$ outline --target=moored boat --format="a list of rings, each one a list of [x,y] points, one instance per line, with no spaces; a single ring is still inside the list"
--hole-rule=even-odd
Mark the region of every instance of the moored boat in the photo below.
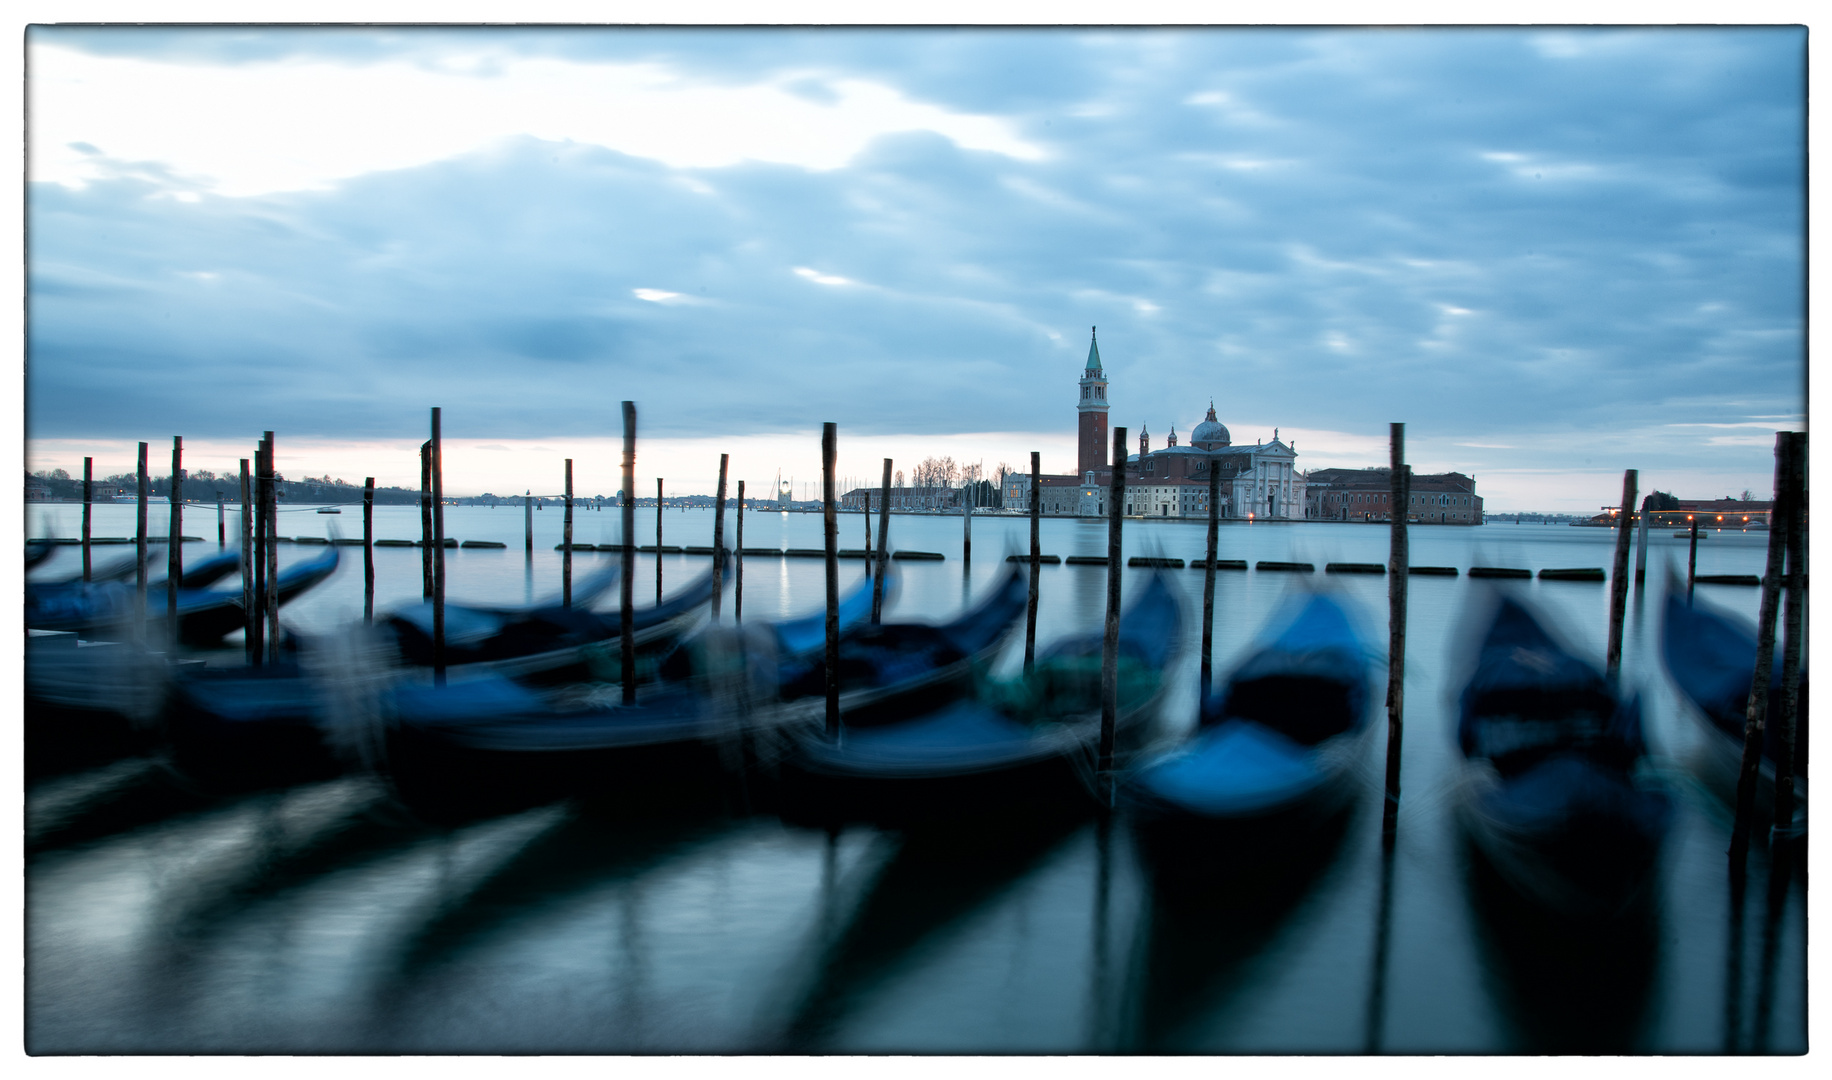
[[[1546,909],[1579,919],[1611,918],[1625,914],[1646,898],[1662,842],[1673,816],[1670,798],[1648,774],[1638,699],[1624,699],[1599,670],[1559,641],[1519,599],[1499,596],[1460,697],[1457,743],[1465,764],[1458,788],[1458,808],[1469,839],[1511,888]]]

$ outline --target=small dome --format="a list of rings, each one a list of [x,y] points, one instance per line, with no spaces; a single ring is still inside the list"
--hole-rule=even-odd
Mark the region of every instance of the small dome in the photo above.
[[[1230,435],[1225,426],[1218,422],[1212,402],[1204,420],[1196,426],[1190,434],[1189,441],[1191,445],[1216,444],[1224,446],[1231,445]]]

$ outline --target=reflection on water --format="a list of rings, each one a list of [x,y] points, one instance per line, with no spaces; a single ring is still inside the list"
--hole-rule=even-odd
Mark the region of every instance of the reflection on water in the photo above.
[[[483,1052],[1798,1053],[1805,1049],[1805,869],[1754,851],[1746,890],[1734,891],[1723,868],[1729,817],[1719,786],[1693,768],[1705,739],[1659,669],[1660,546],[1645,589],[1631,594],[1623,670],[1644,693],[1650,742],[1680,807],[1649,907],[1604,929],[1563,924],[1523,903],[1469,850],[1450,811],[1452,633],[1475,584],[1464,578],[1412,580],[1404,791],[1396,849],[1382,854],[1376,789],[1306,847],[1205,881],[1139,846],[1124,815],[981,823],[955,832],[790,827],[736,780],[649,796],[562,803],[446,829],[418,821],[369,775],[227,797],[200,790],[156,756],[35,779],[26,792],[26,1034],[32,1053]],[[936,618],[961,608],[963,576],[981,592],[1029,536],[1023,520],[976,520],[979,557],[963,575],[958,520],[893,517],[892,546],[944,552],[952,563],[909,563],[896,617]],[[1598,530],[1505,525],[1413,531],[1414,562],[1440,565],[1607,566],[1613,534]],[[525,558],[518,508],[449,511],[454,535],[510,542],[508,552],[461,550],[451,563],[454,595],[508,599],[556,592],[558,516]],[[1337,526],[1224,529],[1224,557],[1384,561],[1385,530]],[[1216,672],[1225,673],[1292,583],[1276,573],[1235,572],[1217,578]],[[1049,567],[1044,570],[1038,644],[1099,627],[1106,579],[1100,568]],[[818,560],[748,560],[746,618],[807,610],[824,591]],[[1606,586],[1530,583],[1580,648],[1602,655]],[[361,614],[361,560],[349,560],[333,580],[286,611],[297,626],[327,628]],[[1201,526],[1128,524],[1127,552],[1198,558],[1205,540]],[[378,610],[419,599],[418,552],[377,550]],[[751,514],[746,545],[819,546],[819,515]],[[1762,537],[1715,536],[1702,573],[1752,572],[1761,565]],[[1104,526],[1054,520],[1043,527],[1047,553],[1104,552]],[[1197,669],[1192,649],[1171,673],[1170,727],[1191,723]],[[1379,626],[1387,586],[1373,579],[1332,581]],[[670,542],[707,542],[710,514],[669,517]],[[1755,591],[1701,586],[1701,595],[1754,616]],[[1185,571],[1187,641],[1196,642],[1202,574]],[[673,556],[666,581],[684,584],[693,563]],[[1384,741],[1370,741],[1368,775],[1379,775]],[[407,516],[377,534],[412,537]]]

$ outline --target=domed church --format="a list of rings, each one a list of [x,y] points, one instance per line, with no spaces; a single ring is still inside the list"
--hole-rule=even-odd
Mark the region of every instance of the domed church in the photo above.
[[[1281,442],[1276,428],[1271,442],[1234,447],[1228,429],[1218,420],[1212,400],[1205,417],[1190,432],[1187,445],[1179,445],[1174,425],[1163,448],[1153,451],[1145,424],[1139,428],[1138,451],[1124,461],[1126,515],[1207,519],[1211,473],[1220,473],[1220,517],[1239,519],[1298,519],[1306,516],[1305,478],[1295,470],[1296,448]],[[1039,489],[1043,514],[1104,517],[1113,474],[1108,462],[1108,384],[1100,361],[1097,338],[1092,333],[1088,359],[1079,383],[1078,420],[1078,475],[1041,475]],[[1029,510],[1030,476],[1026,473],[1006,476],[1003,502],[1007,509]]]

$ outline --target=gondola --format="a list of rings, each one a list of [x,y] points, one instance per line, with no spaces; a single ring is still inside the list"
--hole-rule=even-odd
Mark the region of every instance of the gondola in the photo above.
[[[619,611],[592,611],[585,606],[616,583],[620,572],[615,562],[582,584],[570,609],[556,602],[525,609],[447,606],[445,663],[464,667],[469,676],[496,675],[514,679],[556,681],[585,678],[609,681],[621,678],[621,616]],[[714,591],[715,567],[711,567],[659,604],[634,610],[634,641],[643,658],[643,678],[652,677],[657,657],[672,648],[700,619]],[[430,602],[395,613],[384,620],[405,664],[429,668],[433,661],[432,618]],[[732,577],[732,560],[721,560],[725,580]]]
[[[1116,794],[1146,852],[1166,868],[1195,877],[1218,876],[1296,849],[1343,813],[1368,786],[1367,759],[1373,703],[1371,648],[1342,600],[1324,593],[1306,591],[1290,599],[1271,621],[1261,640],[1218,691],[1203,698],[1196,730],[1179,745],[1145,759],[1121,778]]]
[[[1706,732],[1700,761],[1710,786],[1732,800],[1742,759],[1747,708],[1758,645],[1752,625],[1723,610],[1699,601],[1687,603],[1677,581],[1670,578],[1665,602],[1661,655],[1670,678],[1701,719]],[[1764,815],[1772,815],[1774,768],[1780,745],[1778,718],[1781,701],[1783,665],[1782,648],[1775,648],[1769,688],[1769,722],[1765,725],[1757,805]],[[1795,733],[1795,830],[1805,830],[1808,718],[1806,670],[1803,657]]]
[[[62,583],[56,587],[28,587],[26,599],[26,625],[33,629],[73,631],[84,634],[119,634],[131,629],[135,606],[134,587],[119,581]],[[241,592],[190,586],[193,581],[213,582],[235,570],[237,557],[227,552],[203,560],[193,572],[181,576],[177,603],[181,642],[206,648],[219,642],[223,636],[243,627],[245,619]],[[283,605],[330,576],[339,564],[338,550],[333,547],[317,558],[296,563],[281,570],[276,583],[279,601]],[[166,583],[148,584],[145,616],[150,625],[167,618]]]
[[[974,692],[925,708],[869,713],[857,720],[843,709],[838,739],[828,736],[818,713],[786,727],[790,749],[782,763],[781,780],[785,813],[794,820],[829,823],[862,819],[897,828],[960,822],[996,813],[1048,816],[1091,804],[1100,727],[1101,634],[1064,639],[1039,655],[1031,678],[977,687]],[[1180,646],[1182,616],[1175,586],[1161,573],[1153,573],[1128,605],[1120,620],[1116,745],[1133,746],[1161,697],[1165,669]]]
[[[1517,892],[1545,910],[1580,920],[1610,919],[1641,908],[1673,810],[1667,794],[1648,777],[1638,698],[1624,700],[1600,671],[1559,642],[1519,599],[1504,594],[1498,598],[1460,697],[1457,742],[1464,764],[1456,802],[1468,837],[1493,869]]]
[[[159,720],[172,680],[173,662],[167,657],[135,642],[81,642],[75,633],[30,631],[24,655],[24,756],[27,775],[43,775],[148,752],[159,744]]]

